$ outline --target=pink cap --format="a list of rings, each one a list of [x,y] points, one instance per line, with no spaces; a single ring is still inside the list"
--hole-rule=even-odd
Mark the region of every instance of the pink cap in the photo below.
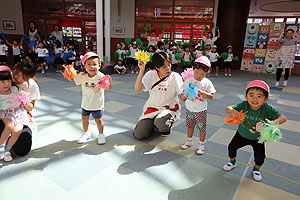
[[[11,72],[11,69],[9,67],[2,65],[0,67],[0,71],[6,71]]]
[[[92,57],[98,57],[100,60],[100,58],[96,53],[92,52],[90,52],[86,53],[84,56],[80,56],[81,61],[83,65],[85,64],[86,60],[87,60]]]
[[[268,84],[263,81],[259,80],[253,80],[255,81],[251,81],[250,84],[249,82],[246,88],[247,91],[248,89],[254,87],[258,87],[263,89],[268,92],[269,95],[270,93],[270,89],[268,85]]]
[[[209,67],[210,68],[211,67],[211,63],[209,59],[208,58],[208,57],[200,55],[196,58],[195,63],[200,63],[205,65]]]

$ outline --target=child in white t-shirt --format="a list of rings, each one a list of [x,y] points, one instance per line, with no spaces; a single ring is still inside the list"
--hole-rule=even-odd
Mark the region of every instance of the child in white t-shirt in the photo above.
[[[41,68],[42,72],[43,75],[45,72],[45,67],[47,64],[46,59],[45,61],[45,57],[49,56],[49,53],[47,49],[43,47],[45,46],[44,45],[43,41],[39,41],[38,46],[38,47],[35,51],[38,55],[38,62]]]
[[[233,58],[232,47],[230,44],[228,47],[227,45],[226,52],[228,53],[228,57],[225,59],[224,60],[225,76],[227,76],[227,75],[231,77],[232,76],[231,74],[232,62]]]
[[[127,70],[126,69],[126,68],[123,63],[123,59],[121,58],[119,58],[118,61],[117,65],[114,66],[114,71],[120,75],[123,74],[125,74]]]
[[[21,50],[23,42],[23,41],[22,39],[20,44],[19,45],[16,39],[14,39],[12,43],[9,43],[7,39],[6,42],[9,46],[13,47],[12,48],[13,57],[14,61],[14,64],[16,64],[21,61]]]
[[[216,70],[215,76],[218,76],[219,69],[218,64],[218,58],[222,57],[218,55],[220,54],[217,53],[217,47],[216,45],[212,45],[211,53],[210,51],[207,55],[209,56],[209,59],[211,63],[211,69],[212,67],[211,71],[214,67]],[[209,75],[211,72],[210,70]]]
[[[84,66],[85,71],[78,74],[76,76],[74,79],[70,79],[70,82],[74,80],[76,85],[82,85],[82,101],[81,105],[82,109],[82,114],[83,134],[76,142],[80,144],[85,142],[92,136],[88,129],[89,123],[89,117],[91,113],[94,118],[98,128],[99,133],[98,138],[98,144],[105,144],[106,142],[105,137],[103,133],[104,126],[103,122],[102,117],[104,106],[104,91],[101,87],[97,93],[94,89],[97,85],[99,81],[104,74],[99,71],[102,65],[100,58],[98,55],[92,52],[87,52],[81,59],[82,63]],[[110,86],[106,89],[111,89],[111,84]]]
[[[180,59],[176,58],[177,48],[178,47],[174,46],[172,47],[172,51],[170,55],[172,56],[170,56],[171,58],[171,67],[172,65],[171,69],[172,71],[176,71],[178,66],[177,63],[178,65],[179,60]]]
[[[196,58],[200,56],[201,55],[203,55],[202,46],[201,45],[197,45],[196,48],[195,52],[194,50],[194,55]]]
[[[184,89],[188,88],[190,84],[195,85],[198,89],[198,97],[194,100],[190,100],[185,97],[180,100],[185,100],[186,110],[186,125],[188,128],[187,138],[187,142],[180,147],[183,149],[188,149],[193,145],[192,140],[193,135],[195,126],[200,132],[200,137],[199,146],[196,152],[198,154],[204,154],[204,143],[206,135],[207,110],[207,99],[213,99],[214,95],[216,91],[211,81],[205,77],[209,70],[211,66],[209,59],[205,56],[200,56],[195,60],[193,68],[194,73],[194,77],[185,80],[183,87]]]
[[[137,41],[133,42],[132,46],[127,47],[129,48],[129,49],[127,53],[127,64],[131,67],[129,68],[133,71],[131,71],[132,74],[137,73],[138,75],[138,70],[137,68],[138,62],[135,58],[135,54],[139,49],[138,50],[136,42]]]
[[[0,35],[0,65],[6,65],[7,61],[8,52],[8,48],[4,43],[4,41],[2,37]]]

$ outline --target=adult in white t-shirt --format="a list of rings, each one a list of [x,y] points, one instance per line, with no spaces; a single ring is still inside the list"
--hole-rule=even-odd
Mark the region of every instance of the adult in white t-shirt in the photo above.
[[[64,45],[63,40],[63,33],[60,29],[60,25],[58,24],[54,24],[54,31],[51,33],[50,38],[53,36],[55,37],[54,43],[56,40],[60,41],[62,46],[64,46],[63,43]]]
[[[144,106],[142,115],[140,116],[139,121],[136,126],[133,134],[135,138],[140,140],[145,139],[156,131],[158,131],[163,136],[170,134],[170,130],[172,126],[172,124],[180,118],[181,107],[179,101],[179,97],[183,91],[182,87],[183,83],[181,76],[177,73],[171,71],[171,62],[170,58],[168,54],[164,52],[160,52],[154,54],[152,58],[152,64],[155,69],[147,72],[143,77],[145,67],[143,63],[139,61],[139,66],[140,70],[135,84],[135,91],[139,91],[144,90],[146,93],[148,90],[150,95]]]
[[[31,101],[24,106],[27,111],[29,119],[28,124],[25,124],[21,133],[15,144],[11,147],[18,156],[25,156],[30,152],[32,144],[32,137],[37,131],[37,126],[30,112],[34,109],[35,101],[40,99],[40,93],[39,88],[36,82],[32,77],[34,77],[36,72],[36,68],[32,62],[25,61],[21,62],[14,66],[13,75],[14,83],[18,86],[19,90],[24,91],[28,96]],[[0,134],[5,126],[0,119]]]
[[[207,38],[203,36],[204,31],[203,33],[202,31],[202,39],[204,43],[205,47],[208,43],[210,46],[214,45],[214,44],[216,41],[220,36],[220,31],[218,28],[217,35],[216,37],[213,37],[213,33],[212,32],[208,32]]]
[[[150,36],[147,37],[148,42],[148,46],[153,45],[154,47],[156,43],[157,44],[160,40],[161,39],[157,36],[156,35],[156,31],[154,30],[152,30]]]

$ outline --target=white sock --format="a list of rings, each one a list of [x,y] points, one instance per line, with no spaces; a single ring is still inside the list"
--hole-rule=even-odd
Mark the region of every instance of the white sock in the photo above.
[[[192,136],[191,138],[187,137],[187,142],[193,143],[192,142]]]

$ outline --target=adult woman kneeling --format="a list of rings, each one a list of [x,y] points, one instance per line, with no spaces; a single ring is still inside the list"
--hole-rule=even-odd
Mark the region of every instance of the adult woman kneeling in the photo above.
[[[145,69],[145,64],[139,60],[139,69],[140,69],[135,85],[135,91],[139,92],[140,90],[149,91],[150,95],[144,106],[142,114],[134,130],[133,134],[135,138],[140,140],[148,138],[152,134],[156,131],[160,132],[162,136],[170,135],[170,130],[174,122],[180,118],[181,107],[179,103],[179,95],[183,92],[182,88],[183,82],[181,76],[177,73],[171,71],[171,62],[170,58],[168,54],[164,52],[160,52],[154,54],[152,58],[152,62],[154,70],[149,71],[143,76]]]

